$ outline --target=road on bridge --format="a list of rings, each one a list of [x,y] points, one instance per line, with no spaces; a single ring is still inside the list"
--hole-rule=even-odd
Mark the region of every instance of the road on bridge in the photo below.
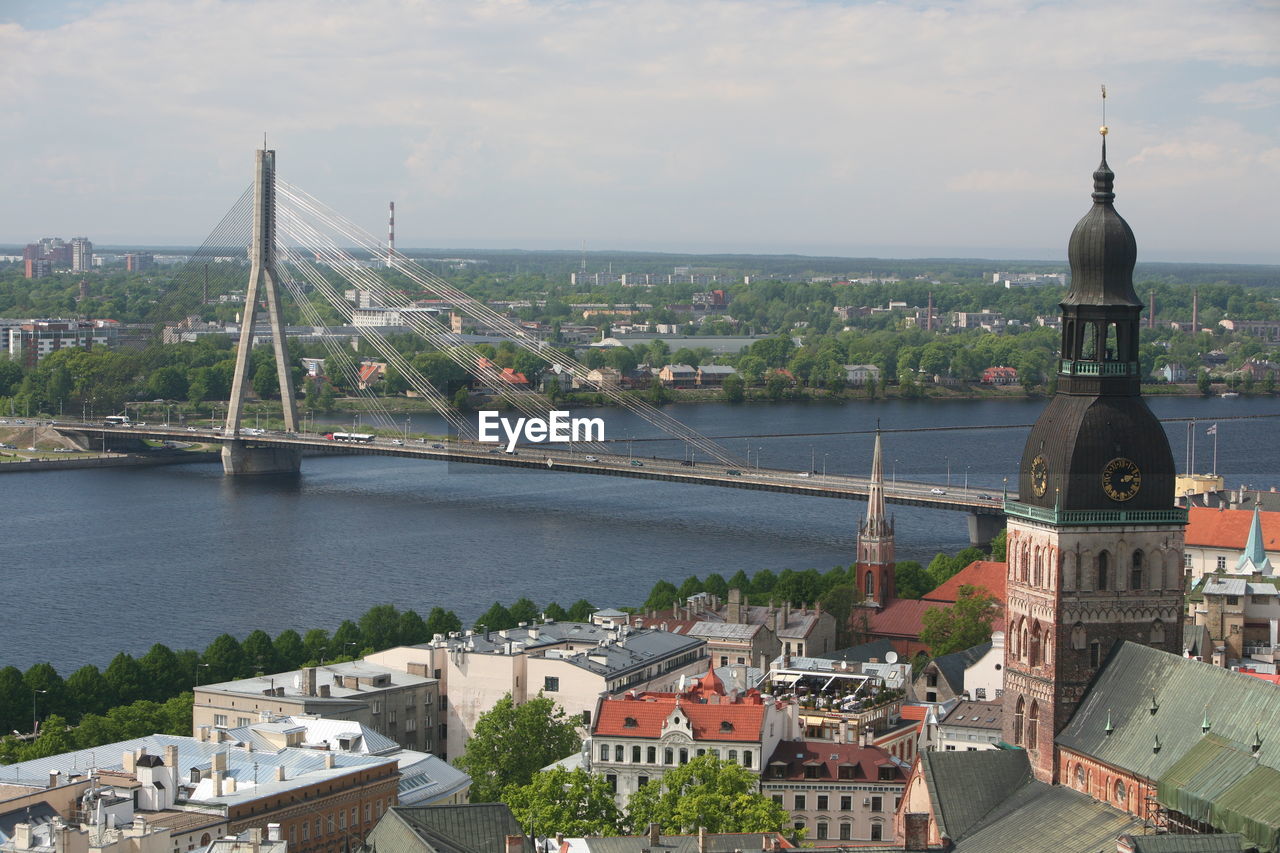
[[[293,446],[336,454],[379,455],[644,479],[842,499],[867,500],[870,486],[869,478],[759,467],[732,468],[719,463],[661,458],[640,458],[619,454],[587,453],[561,445],[521,445],[511,454],[494,445],[454,439],[441,440],[376,436],[367,442],[337,441],[315,433],[286,433],[242,428],[237,438],[223,435],[221,428],[209,429],[140,424],[129,426],[59,421],[48,423],[62,431],[92,436],[226,444],[235,439],[249,446]],[[1004,496],[974,489],[950,489],[934,484],[900,480],[884,484],[885,502],[1002,517]]]

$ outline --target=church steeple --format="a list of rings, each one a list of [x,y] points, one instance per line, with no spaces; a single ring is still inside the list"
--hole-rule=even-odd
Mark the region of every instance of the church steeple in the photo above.
[[[894,579],[895,557],[894,528],[892,520],[887,517],[885,510],[882,443],[880,431],[877,427],[868,493],[868,506],[866,518],[860,525],[858,539],[858,553],[855,572],[859,589],[868,602],[884,607],[894,598],[896,591]]]
[[[1245,547],[1235,567],[1236,574],[1251,574],[1258,571],[1263,575],[1270,575],[1274,572],[1266,551],[1263,537],[1260,512],[1260,507],[1255,503],[1254,513]]]

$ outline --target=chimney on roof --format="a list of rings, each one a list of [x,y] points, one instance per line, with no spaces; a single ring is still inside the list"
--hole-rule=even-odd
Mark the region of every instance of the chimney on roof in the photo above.
[[[222,771],[214,770],[211,775],[213,788],[213,796],[218,797],[222,796],[223,789],[222,782]]]
[[[332,769],[335,765],[335,756],[333,752],[326,752],[324,759],[324,767],[327,769]]]
[[[14,825],[14,846],[15,850],[29,850],[32,845],[32,828],[31,824],[25,823],[18,823]]]
[[[207,725],[202,725],[197,728],[197,739],[201,742],[208,742],[210,739],[211,727]]]
[[[217,752],[213,755],[212,760],[211,769],[215,771],[220,771],[225,772],[227,769],[227,761],[228,757],[226,752]]]
[[[224,792],[229,795],[236,792],[237,786],[236,778],[233,776],[227,776],[225,780]]]
[[[262,838],[262,830],[258,827],[252,827],[249,831],[249,836],[251,853],[260,853]]]
[[[286,773],[284,765],[279,765],[275,768],[274,775],[275,781],[286,781]]]
[[[278,842],[283,841],[281,823],[268,823],[267,828],[267,840],[271,842]]]
[[[308,667],[304,669],[304,695],[312,697],[317,695],[317,667]]]
[[[660,825],[656,822],[650,822],[648,825],[648,836],[650,847],[656,847],[660,845]]]
[[[125,751],[122,756],[123,771],[127,774],[132,774],[136,772],[136,754],[132,751]]]
[[[178,747],[175,745],[167,745],[164,750],[164,765],[176,773],[179,764],[178,759]]]
[[[330,698],[331,694],[331,684],[324,684],[319,686],[319,698]]]
[[[506,853],[522,853],[525,839],[523,835],[515,834],[505,836],[505,849]]]
[[[48,779],[48,788],[54,788],[58,786],[60,775],[59,771],[53,770],[55,771],[50,771]]]

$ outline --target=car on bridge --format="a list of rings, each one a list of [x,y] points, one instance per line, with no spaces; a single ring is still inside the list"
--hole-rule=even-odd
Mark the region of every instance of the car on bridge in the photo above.
[[[733,469],[727,469],[725,472],[726,475],[737,476],[741,476],[742,474],[741,470]]]
[[[930,489],[930,493],[936,495],[944,495],[947,493],[943,489],[935,487],[935,488]]]
[[[436,442],[438,443],[433,443],[429,446],[433,449],[444,449],[446,445]]]
[[[983,500],[996,500],[993,496],[989,494],[984,493],[978,495],[978,499]]]
[[[634,467],[643,467],[644,463],[638,460],[631,460],[630,465]]]
[[[584,457],[584,462],[598,462],[597,457],[589,455]]]

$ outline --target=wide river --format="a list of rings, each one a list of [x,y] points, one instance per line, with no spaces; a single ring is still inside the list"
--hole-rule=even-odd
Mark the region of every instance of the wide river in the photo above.
[[[497,599],[507,604],[521,596],[568,605],[583,596],[599,607],[642,604],[655,580],[762,570],[826,568],[850,563],[864,503],[616,478],[371,457],[306,458],[300,478],[225,479],[217,465],[5,474],[0,482],[5,534],[6,605],[0,609],[0,666],[51,661],[64,676],[86,662],[103,666],[120,650],[140,655],[155,641],[177,648],[203,648],[216,634],[334,627],[381,602],[426,613],[436,604],[455,610],[467,624]],[[1044,401],[858,402],[846,404],[692,405],[667,407],[670,413],[708,436],[849,433],[723,440],[727,449],[767,466],[867,475],[877,418],[885,432],[886,476],[994,492],[1014,479],[1027,428],[1043,408]],[[1150,405],[1161,419],[1197,417],[1196,469],[1212,468],[1213,441],[1205,427],[1219,420],[1218,468],[1230,486],[1280,487],[1280,419],[1228,419],[1240,415],[1280,414],[1280,399],[1153,398]],[[926,561],[968,545],[963,513],[896,507],[898,558]],[[654,436],[649,426],[617,410],[590,410],[606,418],[609,439]],[[1175,421],[1165,424],[1180,471],[1185,464],[1187,426]],[[679,444],[634,441],[635,456],[684,454]],[[435,417],[418,416],[409,429],[442,431]],[[989,427],[928,432],[938,426]]]

